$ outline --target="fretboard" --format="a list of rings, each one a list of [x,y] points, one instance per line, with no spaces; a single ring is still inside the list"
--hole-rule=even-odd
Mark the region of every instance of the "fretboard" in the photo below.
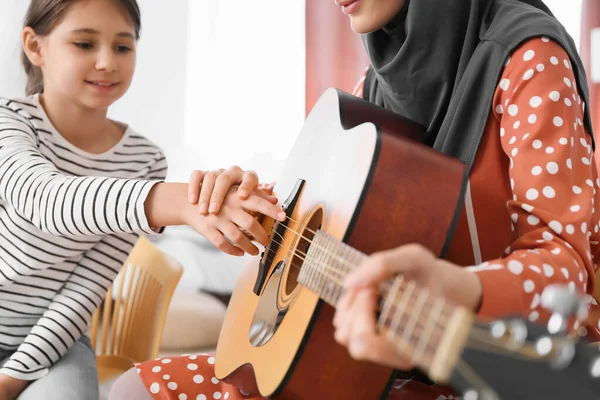
[[[472,320],[472,314],[463,309],[450,304],[442,297],[431,294],[428,290],[419,288],[414,281],[408,280],[401,276],[381,283],[378,291],[382,299],[379,309],[378,329],[397,349],[417,365],[428,371],[431,377],[443,381],[447,378],[462,346],[466,341]],[[323,300],[335,308],[344,292],[343,282],[348,274],[366,259],[366,255],[322,231],[318,230],[313,237],[303,262],[298,278],[298,282],[318,295]]]
[[[300,283],[319,295],[326,302],[335,307],[344,291],[343,286],[343,282],[348,273],[361,263],[366,257],[366,255],[329,235],[319,229],[316,233],[309,248],[302,266],[298,279]]]

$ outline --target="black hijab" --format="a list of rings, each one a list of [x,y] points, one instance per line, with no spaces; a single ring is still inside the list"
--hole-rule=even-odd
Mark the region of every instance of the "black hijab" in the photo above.
[[[491,109],[493,96],[507,58],[523,42],[534,37],[545,36],[558,42],[569,54],[582,99],[588,103],[589,93],[584,69],[572,39],[541,0],[407,0],[407,3],[395,18],[381,29],[362,36],[371,63],[365,83],[364,98],[402,115],[426,127],[425,143],[459,159],[471,166]],[[585,123],[588,132],[592,133],[590,117],[586,107]]]

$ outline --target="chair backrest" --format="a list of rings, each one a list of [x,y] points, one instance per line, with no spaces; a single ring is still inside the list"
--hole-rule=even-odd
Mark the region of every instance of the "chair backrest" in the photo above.
[[[103,363],[128,369],[132,362],[140,362],[158,357],[162,333],[171,298],[184,269],[181,265],[158,249],[141,235],[112,286],[108,291],[103,304],[95,312],[92,319],[90,337],[95,349],[99,366]]]

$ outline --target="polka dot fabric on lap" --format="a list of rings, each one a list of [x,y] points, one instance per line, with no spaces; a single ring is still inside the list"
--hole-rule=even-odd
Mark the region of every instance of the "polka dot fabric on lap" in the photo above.
[[[262,397],[254,397],[224,382],[219,381],[214,374],[214,365],[215,361],[214,354],[192,354],[166,358],[161,358],[135,365],[145,386],[154,399],[161,400],[217,400],[262,399]]]
[[[214,354],[194,354],[154,360],[135,365],[138,371],[139,375],[148,391],[154,400],[209,400],[218,399],[235,400],[260,400],[265,398],[258,396],[254,396],[219,380],[214,377]],[[444,398],[452,394],[447,388],[435,386],[431,387],[419,382],[411,381],[396,380],[389,395],[388,400],[424,400]]]

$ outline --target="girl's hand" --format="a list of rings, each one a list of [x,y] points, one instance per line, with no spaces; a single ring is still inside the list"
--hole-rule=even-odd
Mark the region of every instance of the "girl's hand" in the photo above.
[[[399,274],[416,283],[418,288],[429,290],[432,296],[442,296],[453,303],[475,311],[478,307],[482,293],[481,284],[477,275],[444,260],[439,259],[427,249],[418,245],[405,245],[392,250],[373,254],[347,276],[344,285],[347,291],[339,301],[334,319],[335,339],[341,344],[347,347],[353,358],[370,361],[404,370],[412,368],[411,360],[397,350],[376,328],[376,307],[379,299],[378,288],[381,283]]]
[[[256,173],[252,171],[243,171],[239,166],[233,166],[227,170],[221,169],[208,172],[196,170],[192,172],[188,186],[188,196],[190,203],[194,204],[199,203],[198,208],[199,212],[204,215],[209,213],[214,214],[218,213],[231,186],[238,185],[237,195],[242,199],[246,199],[255,189],[260,188],[258,177]],[[259,194],[274,204],[277,204],[277,199],[271,195],[272,189],[272,185],[269,192]]]
[[[26,381],[17,379],[4,374],[0,374],[0,400],[13,400],[17,399],[20,394],[26,389],[30,382],[31,381]]]
[[[260,250],[251,242],[251,238],[264,245],[268,242],[268,234],[256,218],[257,213],[282,221],[286,218],[285,213],[269,199],[265,198],[266,194],[262,190],[256,189],[244,200],[238,196],[239,188],[233,185],[227,191],[222,205],[218,214],[203,215],[198,213],[195,206],[186,209],[183,218],[185,223],[207,238],[211,243],[224,252],[232,255],[241,256],[245,252],[252,255],[257,255]]]

